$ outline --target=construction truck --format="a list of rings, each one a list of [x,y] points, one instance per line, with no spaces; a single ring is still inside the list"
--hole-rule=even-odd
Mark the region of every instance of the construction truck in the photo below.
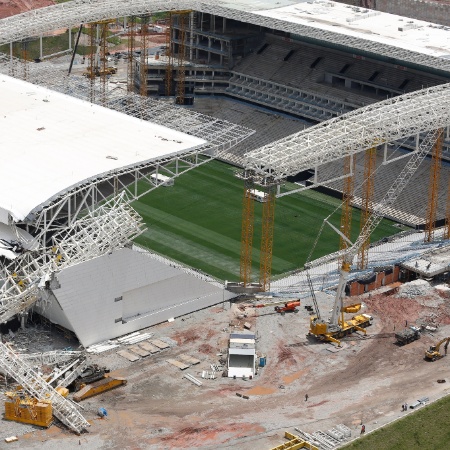
[[[432,130],[426,136],[421,143],[418,150],[414,152],[409,160],[382,200],[375,205],[363,228],[355,242],[351,242],[347,236],[327,220],[324,221],[346,242],[345,248],[305,264],[307,278],[315,308],[316,315],[311,317],[309,334],[321,340],[340,344],[339,338],[356,331],[361,331],[366,333],[365,328],[372,323],[371,317],[365,314],[354,316],[349,320],[345,320],[344,313],[349,310],[343,305],[346,288],[354,258],[365,244],[374,230],[382,220],[384,211],[393,205],[428,153],[441,135],[441,130]],[[340,261],[340,275],[330,319],[326,321],[321,318],[309,273],[309,269],[334,261]]]
[[[429,351],[428,349],[425,353],[425,359],[429,360],[434,361],[443,357],[447,355],[448,346],[450,341],[450,337],[448,337],[441,340],[435,345],[430,346]],[[440,353],[440,347],[445,341],[444,349],[445,353],[443,354]]]
[[[257,308],[261,308],[274,306],[274,310],[278,313],[283,315],[287,312],[291,312],[298,313],[298,309],[296,308],[300,306],[300,300],[296,299],[286,299],[279,301],[263,303],[251,305],[247,305],[246,307]]]
[[[404,345],[414,341],[420,339],[421,336],[419,328],[412,326],[410,327],[405,329],[396,333],[395,332],[395,337],[398,344],[400,345]]]

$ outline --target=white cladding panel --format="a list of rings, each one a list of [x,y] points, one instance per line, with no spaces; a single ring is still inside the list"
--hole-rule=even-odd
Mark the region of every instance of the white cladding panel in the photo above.
[[[105,340],[114,338],[208,306],[219,303],[235,295],[193,276],[187,274],[181,270],[163,263],[142,252],[136,252],[130,249],[122,249],[108,255],[73,266],[62,271],[57,277],[61,287],[54,292],[72,329],[85,347]],[[56,304],[42,312],[46,316],[50,316]]]

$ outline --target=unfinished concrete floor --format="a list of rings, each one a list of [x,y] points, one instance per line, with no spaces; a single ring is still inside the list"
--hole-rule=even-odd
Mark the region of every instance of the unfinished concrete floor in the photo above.
[[[90,358],[95,362],[116,368],[112,374],[128,378],[128,385],[81,402],[83,413],[92,425],[87,433],[78,437],[62,427],[53,426],[47,430],[39,430],[19,436],[18,443],[9,444],[7,448],[54,449],[59,448],[114,449],[268,449],[283,442],[284,431],[297,427],[306,432],[323,431],[342,423],[351,428],[353,435],[359,434],[360,423],[364,423],[369,431],[402,416],[401,405],[427,396],[432,401],[448,393],[448,383],[438,384],[437,379],[448,379],[449,358],[427,363],[424,359],[424,351],[433,343],[450,333],[449,318],[449,301],[445,292],[432,288],[423,296],[412,290],[406,292],[407,297],[395,291],[374,293],[363,297],[365,311],[375,316],[374,325],[368,329],[368,339],[357,334],[345,339],[341,350],[333,352],[335,346],[308,340],[307,335],[309,315],[303,304],[298,313],[282,315],[275,313],[272,308],[248,309],[248,317],[239,319],[241,312],[236,305],[217,306],[147,329],[157,338],[171,338],[177,345],[132,363],[117,355],[118,348]],[[245,321],[252,323],[252,331],[256,331],[258,352],[267,356],[267,364],[253,380],[236,380],[220,377],[214,380],[202,380],[203,386],[196,386],[182,376],[186,371],[200,379],[202,370],[210,369],[210,364],[219,362],[217,354],[227,347],[228,334]],[[409,325],[420,322],[440,325],[434,335],[424,334],[421,339],[403,347],[395,345],[394,331],[404,327],[407,319]],[[183,371],[165,361],[184,353],[200,359],[201,363]],[[99,407],[107,408],[109,418],[101,419],[95,415]],[[320,299],[323,311],[328,311],[332,297]],[[8,421],[0,424],[3,438],[8,436]],[[249,399],[238,397],[236,393],[248,394]]]

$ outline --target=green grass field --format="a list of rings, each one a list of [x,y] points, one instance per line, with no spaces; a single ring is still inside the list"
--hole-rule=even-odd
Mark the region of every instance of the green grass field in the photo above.
[[[175,182],[175,186],[158,188],[132,205],[142,215],[148,227],[147,231],[137,239],[138,243],[164,255],[201,270],[222,280],[237,281],[239,277],[243,182],[234,176],[235,167],[217,161],[213,161],[178,177]],[[272,272],[274,276],[302,267],[309,255],[324,218],[331,214],[340,204],[339,200],[314,191],[309,190],[299,194],[294,194],[277,199],[275,210],[275,223]],[[313,259],[338,249],[339,243],[338,235],[329,227],[325,226],[315,250]],[[259,256],[262,204],[255,202],[255,230],[253,244],[253,274],[256,281],[259,273]],[[373,235],[372,242],[399,231],[391,221],[384,220]],[[352,239],[357,237],[359,230],[359,211],[355,210],[354,214]],[[331,222],[337,227],[340,222],[340,209],[331,217]]]
[[[344,447],[343,450],[442,450],[446,450],[450,448],[450,429],[446,427],[449,419],[450,421],[450,398],[446,397],[388,426],[367,435]],[[370,431],[370,427],[366,425],[366,432]]]

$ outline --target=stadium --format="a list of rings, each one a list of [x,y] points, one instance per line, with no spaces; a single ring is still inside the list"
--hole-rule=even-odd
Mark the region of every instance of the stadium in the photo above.
[[[219,2],[76,0],[0,19],[0,46],[1,133],[6,150],[0,176],[0,252],[2,268],[0,315],[3,333],[25,326],[30,315],[48,321],[71,334],[84,348],[198,313],[251,293],[265,292],[274,297],[299,297],[305,306],[315,300],[323,311],[329,309],[330,293],[340,289],[365,295],[373,288],[404,279],[446,280],[448,267],[450,124],[450,27],[324,0],[272,2],[249,0]],[[42,36],[55,30],[76,28],[79,32],[63,55],[43,55]],[[112,23],[128,41],[127,61],[106,57],[106,31]],[[165,44],[151,46],[150,17],[165,12]],[[85,67],[76,51],[83,26],[91,46]],[[40,57],[33,62],[24,57],[32,39],[41,39]],[[85,423],[62,412],[57,418],[76,431],[85,430]],[[350,253],[352,258],[344,285],[336,263]],[[13,42],[20,42],[22,57],[18,57]],[[1,367],[8,373],[6,352]],[[18,381],[27,386],[27,372]],[[371,230],[370,246],[365,230]]]

